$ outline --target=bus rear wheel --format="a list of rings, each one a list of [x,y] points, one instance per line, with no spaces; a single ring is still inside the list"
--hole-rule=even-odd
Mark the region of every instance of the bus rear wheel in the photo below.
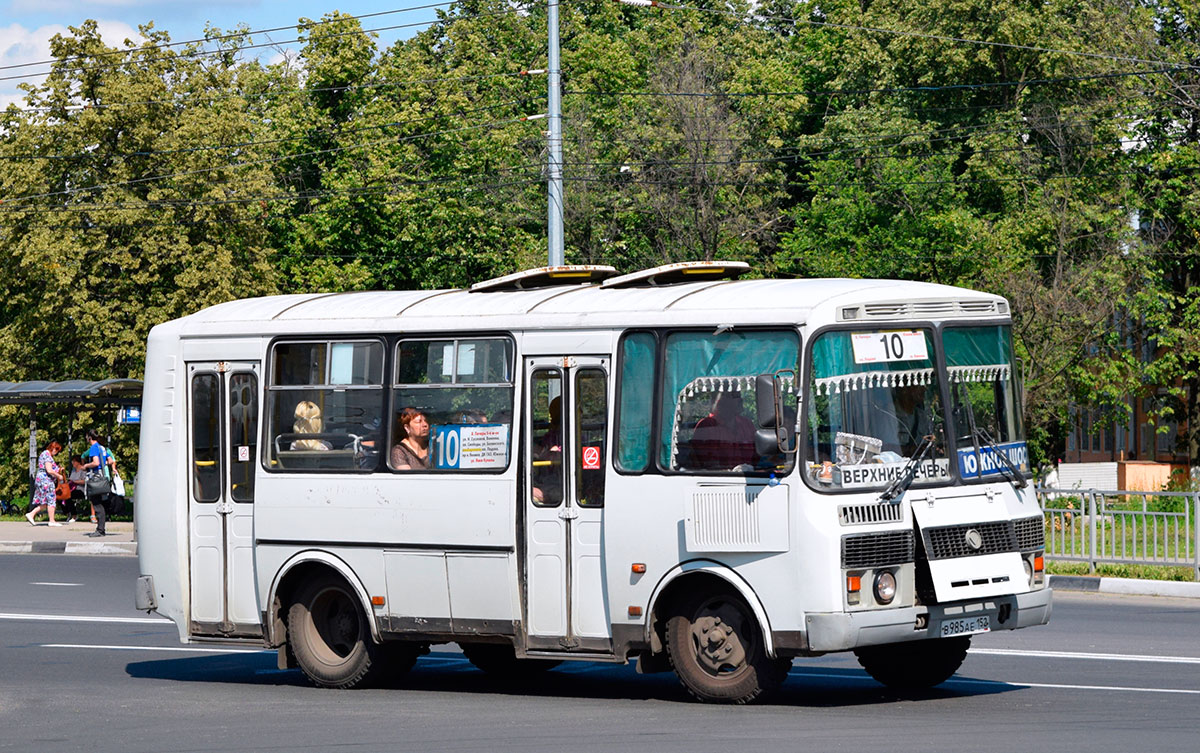
[[[855,649],[855,653],[861,666],[876,680],[891,689],[901,691],[917,691],[929,689],[946,681],[960,668],[966,657],[970,642],[970,636],[955,637],[867,647]]]
[[[705,702],[741,704],[748,703],[777,688],[786,676],[790,664],[789,660],[769,658],[766,654],[760,628],[748,606],[737,596],[722,593],[688,599],[681,603],[666,625],[667,650],[673,667],[682,684],[696,698]]]
[[[389,661],[392,651],[373,642],[366,616],[354,592],[341,578],[326,574],[303,586],[288,613],[288,638],[294,656],[307,677],[317,686],[333,688],[349,688],[377,683],[389,666],[406,668],[403,662]]]

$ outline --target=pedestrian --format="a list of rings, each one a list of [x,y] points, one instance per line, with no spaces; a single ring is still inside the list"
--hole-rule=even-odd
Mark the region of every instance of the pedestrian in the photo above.
[[[30,510],[25,516],[31,525],[36,525],[35,517],[42,509],[46,509],[48,514],[48,525],[57,527],[63,525],[55,521],[56,496],[55,491],[56,484],[63,480],[63,475],[53,456],[63,449],[57,440],[51,440],[40,454],[37,460],[37,470],[35,477],[34,493]]]
[[[86,501],[86,495],[85,488],[87,473],[84,467],[84,461],[80,455],[73,455],[70,461],[71,469],[67,479],[70,486],[70,494],[68,498],[67,509],[69,517],[68,523],[75,522],[76,513],[81,503]],[[94,511],[91,515],[92,523],[96,522]]]
[[[106,535],[105,527],[112,486],[111,480],[115,472],[115,460],[109,451],[100,443],[98,432],[89,429],[86,435],[89,443],[89,448],[86,454],[87,459],[83,466],[87,473],[85,488],[87,496],[93,506],[97,524],[96,530],[86,535],[94,537]]]

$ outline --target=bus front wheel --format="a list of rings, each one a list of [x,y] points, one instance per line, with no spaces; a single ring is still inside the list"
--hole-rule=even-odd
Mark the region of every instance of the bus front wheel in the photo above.
[[[377,682],[387,668],[388,651],[373,641],[364,612],[355,594],[343,580],[335,576],[327,575],[316,578],[301,589],[288,613],[288,637],[293,654],[304,673],[315,685],[333,688],[348,688]]]
[[[778,687],[786,676],[791,661],[783,659],[773,659],[766,655],[760,629],[749,608],[739,597],[730,594],[721,593],[684,599],[666,625],[667,650],[673,667],[682,684],[694,697],[705,702],[741,704],[749,702]]]
[[[960,667],[965,660],[970,643],[970,636],[954,637],[859,648],[854,650],[859,663],[874,679],[891,689],[902,691],[917,691],[932,688],[948,680]]]

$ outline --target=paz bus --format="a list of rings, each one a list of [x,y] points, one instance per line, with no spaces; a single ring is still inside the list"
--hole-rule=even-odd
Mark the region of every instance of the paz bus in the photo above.
[[[286,295],[228,302],[155,327],[148,337],[136,520],[140,570],[136,605],[174,620],[182,642],[247,642],[277,649],[280,668],[298,666],[316,686],[347,688],[405,673],[431,644],[455,642],[476,667],[503,675],[529,674],[569,660],[636,662],[639,672],[671,671],[703,702],[747,702],[779,685],[795,658],[852,651],[869,674],[891,688],[924,688],[945,682],[962,664],[973,635],[1047,623],[1052,604],[1043,569],[1044,521],[1031,487],[1009,303],[995,295],[927,283],[856,279],[742,280],[745,263],[696,261],[625,274],[597,265],[538,268],[452,290]]]

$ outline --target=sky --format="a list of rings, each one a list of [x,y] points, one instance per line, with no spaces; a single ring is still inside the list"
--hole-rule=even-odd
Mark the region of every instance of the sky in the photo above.
[[[49,39],[90,18],[97,21],[105,42],[116,47],[126,38],[139,39],[137,28],[151,20],[157,29],[169,31],[172,41],[184,41],[201,38],[208,23],[227,31],[243,23],[253,30],[293,25],[302,17],[316,19],[335,9],[354,16],[432,4],[439,0],[219,0],[196,2],[187,0],[0,0],[0,79],[0,100],[0,108],[12,102],[20,103],[19,81],[39,82],[42,77],[12,78],[24,74],[47,70],[45,65],[14,69],[8,66],[49,60]],[[436,10],[423,9],[362,19],[365,29],[379,29],[377,43],[382,48],[401,38],[410,36],[421,28],[391,29],[381,28],[433,20]],[[271,32],[269,37],[255,36],[255,43],[296,39],[295,30]],[[268,60],[280,53],[267,47],[263,59]],[[297,44],[282,44],[285,49],[297,49]]]

